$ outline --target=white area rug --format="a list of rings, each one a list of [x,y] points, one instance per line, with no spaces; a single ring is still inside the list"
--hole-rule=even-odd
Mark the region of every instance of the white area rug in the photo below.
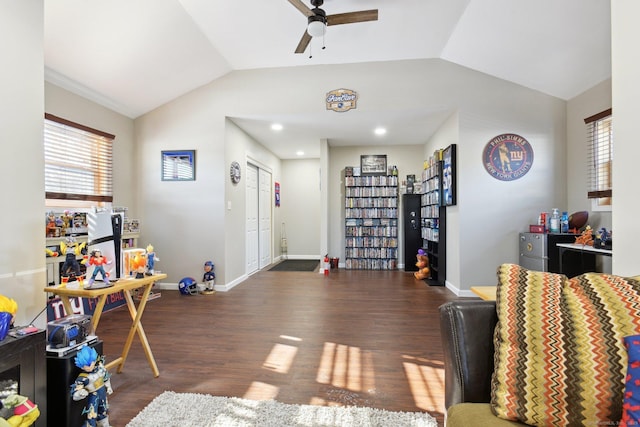
[[[332,426],[421,427],[437,427],[436,420],[427,413],[415,412],[395,412],[363,407],[333,407],[283,404],[273,400],[263,401],[256,401],[232,397],[219,397],[201,394],[187,393],[176,393],[167,391],[158,396],[133,419],[126,427],[239,427],[253,426],[268,427],[328,427]]]

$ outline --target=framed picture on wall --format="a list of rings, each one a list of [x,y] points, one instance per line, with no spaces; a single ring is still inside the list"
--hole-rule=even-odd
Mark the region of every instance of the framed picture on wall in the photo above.
[[[190,181],[195,180],[195,150],[183,150],[181,151],[162,151],[161,177],[163,181]]]
[[[443,159],[442,184],[442,202],[444,206],[449,206],[456,205],[456,145],[452,144],[443,150],[443,154],[442,159]]]
[[[360,171],[361,175],[387,175],[387,155],[361,155],[360,166]]]

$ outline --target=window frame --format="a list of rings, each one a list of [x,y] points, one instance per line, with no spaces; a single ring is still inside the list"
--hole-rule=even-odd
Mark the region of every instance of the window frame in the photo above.
[[[45,148],[45,202],[47,207],[68,207],[85,208],[93,206],[105,206],[113,202],[113,143],[115,139],[115,135],[80,124],[54,115],[46,112],[44,116],[43,144]],[[88,148],[83,148],[81,153],[68,162],[55,158],[57,145],[62,145],[59,140],[66,140],[81,147],[85,143],[92,145]],[[69,182],[74,173],[86,175],[93,178],[71,189]],[[56,168],[64,173],[68,171],[69,175],[58,183],[47,178],[56,174]],[[95,154],[91,158],[87,159],[86,152]],[[76,164],[83,164],[83,166],[73,166],[74,160]],[[52,156],[47,152],[54,152]]]
[[[611,211],[612,207],[612,194],[613,148],[614,138],[612,109],[610,108],[601,112],[584,119],[587,129],[587,198],[591,200],[592,208],[595,211]]]

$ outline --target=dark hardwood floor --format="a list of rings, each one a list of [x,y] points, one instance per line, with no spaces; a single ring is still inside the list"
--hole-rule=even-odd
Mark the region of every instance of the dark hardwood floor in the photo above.
[[[113,394],[109,397],[111,425],[122,427],[156,396],[166,390],[258,399],[273,399],[286,403],[322,405],[349,405],[366,406],[395,411],[425,411],[437,418],[439,425],[443,425],[444,379],[438,312],[438,305],[458,297],[442,287],[432,287],[414,279],[412,273],[401,271],[360,271],[333,269],[328,277],[316,272],[278,272],[260,271],[230,291],[210,295],[183,296],[177,291],[161,291],[162,296],[148,303],[142,322],[160,371],[160,377],[154,378],[137,337],[121,374],[112,371]],[[108,362],[118,357],[130,326],[129,313],[124,306],[103,314],[97,333],[104,342],[104,352]]]

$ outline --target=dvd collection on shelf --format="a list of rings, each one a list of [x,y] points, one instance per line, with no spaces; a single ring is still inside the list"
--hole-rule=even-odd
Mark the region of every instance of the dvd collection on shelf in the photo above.
[[[345,181],[345,268],[352,269],[388,270],[397,268],[398,248],[398,175],[350,176],[347,167]]]

